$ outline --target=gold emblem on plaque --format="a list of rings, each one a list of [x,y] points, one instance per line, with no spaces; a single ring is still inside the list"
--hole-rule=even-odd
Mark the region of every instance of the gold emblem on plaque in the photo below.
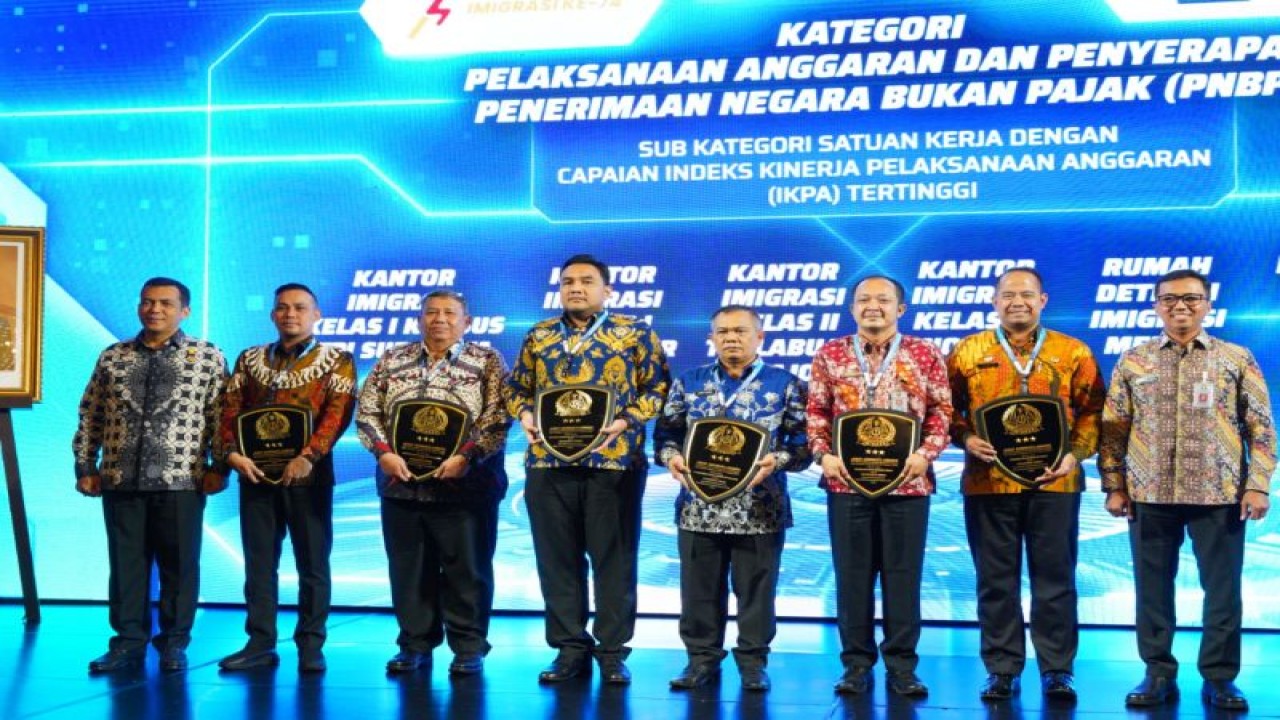
[[[564,417],[579,417],[589,415],[593,401],[589,394],[580,390],[575,390],[563,394],[556,399],[555,411],[557,416]]]
[[[287,437],[290,427],[290,420],[281,413],[273,411],[263,414],[255,423],[255,429],[260,439],[269,441],[281,439]]]
[[[746,439],[741,430],[731,425],[726,425],[715,429],[708,435],[707,444],[708,449],[716,453],[727,455],[733,455],[739,453],[745,445]]]
[[[892,423],[881,417],[873,416],[862,421],[857,428],[857,437],[860,444],[867,447],[886,447],[893,444],[896,436],[896,430]]]
[[[1018,403],[1009,407],[1001,416],[1001,421],[1006,431],[1012,435],[1026,435],[1038,432],[1043,428],[1043,418],[1039,410],[1025,403]]]
[[[448,417],[443,410],[435,406],[428,406],[421,409],[414,414],[412,421],[412,428],[418,433],[425,435],[437,435],[444,432],[448,426]]]

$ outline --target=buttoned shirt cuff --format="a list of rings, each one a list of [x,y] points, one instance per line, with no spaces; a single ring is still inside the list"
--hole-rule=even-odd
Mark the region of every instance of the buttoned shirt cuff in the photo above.
[[[1107,471],[1101,472],[1102,488],[1103,492],[1123,491],[1126,489],[1125,478],[1123,472]]]
[[[676,445],[665,445],[658,451],[658,461],[664,466],[666,466],[674,456],[681,454],[681,450]]]
[[[789,466],[793,459],[792,453],[787,450],[777,450],[772,452],[775,462],[774,473],[780,472]]]

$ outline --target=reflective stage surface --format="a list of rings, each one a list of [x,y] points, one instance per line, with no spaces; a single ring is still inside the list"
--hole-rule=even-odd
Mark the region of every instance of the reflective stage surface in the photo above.
[[[601,686],[597,674],[553,686],[539,686],[536,674],[554,655],[543,643],[540,616],[503,616],[494,620],[491,637],[494,646],[482,676],[450,679],[447,671],[451,653],[438,648],[433,666],[404,676],[386,676],[385,663],[396,651],[394,618],[387,613],[335,612],[327,646],[328,672],[318,676],[298,676],[292,644],[281,646],[281,667],[237,673],[219,672],[217,660],[243,646],[241,609],[201,609],[187,673],[163,675],[152,651],[143,670],[89,677],[86,663],[105,650],[108,632],[105,606],[46,606],[41,626],[24,632],[21,606],[2,605],[0,611],[0,716],[93,719],[267,718],[364,720],[416,718],[551,720],[624,719],[642,720],[784,718],[985,718],[1011,720],[1026,717],[1102,719],[1246,717],[1209,708],[1199,699],[1200,683],[1194,665],[1199,633],[1181,632],[1175,648],[1182,661],[1181,702],[1152,711],[1126,711],[1123,696],[1143,676],[1130,630],[1085,630],[1076,671],[1079,700],[1073,705],[1048,704],[1041,696],[1033,659],[1023,677],[1023,693],[1011,702],[984,705],[977,692],[985,676],[978,658],[977,630],[973,628],[927,627],[921,645],[920,676],[930,688],[930,697],[915,702],[888,695],[880,666],[870,695],[852,699],[834,695],[832,685],[840,673],[835,625],[809,622],[781,623],[769,667],[774,689],[767,693],[743,693],[731,660],[726,661],[720,683],[689,692],[670,691],[667,682],[685,662],[673,619],[641,619],[629,664],[635,681],[628,687]],[[1280,717],[1280,634],[1249,634],[1244,641],[1244,668],[1238,682],[1252,703],[1247,718]],[[295,618],[288,612],[281,617],[282,636],[287,637]]]

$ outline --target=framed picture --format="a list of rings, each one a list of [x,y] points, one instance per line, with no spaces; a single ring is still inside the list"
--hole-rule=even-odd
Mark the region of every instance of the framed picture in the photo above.
[[[0,407],[19,407],[26,406],[41,400],[44,228],[0,226]]]

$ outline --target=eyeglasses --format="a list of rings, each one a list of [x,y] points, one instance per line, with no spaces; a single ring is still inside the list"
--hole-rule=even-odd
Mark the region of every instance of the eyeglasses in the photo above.
[[[1191,294],[1164,294],[1157,297],[1157,301],[1163,306],[1167,308],[1175,308],[1180,302],[1185,304],[1189,309],[1193,309],[1199,306],[1207,297],[1203,294],[1193,293]]]

